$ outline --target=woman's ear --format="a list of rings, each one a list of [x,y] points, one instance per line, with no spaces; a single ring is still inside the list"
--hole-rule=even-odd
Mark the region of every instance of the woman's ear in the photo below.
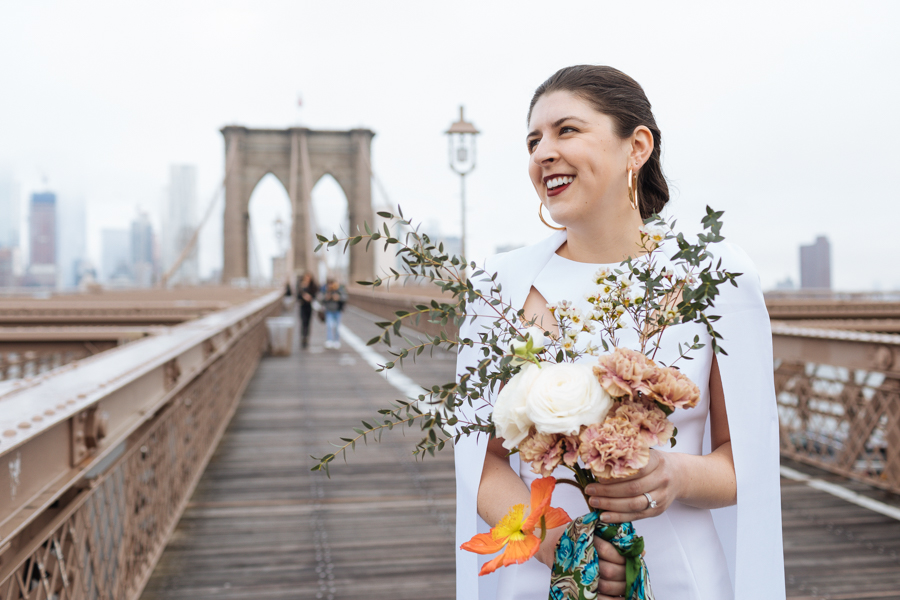
[[[639,168],[645,164],[649,158],[654,148],[654,141],[651,131],[645,126],[641,125],[635,129],[631,137],[631,158]]]

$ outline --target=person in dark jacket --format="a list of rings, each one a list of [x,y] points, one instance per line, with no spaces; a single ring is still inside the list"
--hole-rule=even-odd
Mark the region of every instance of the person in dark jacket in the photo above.
[[[338,282],[335,278],[329,277],[322,289],[320,299],[324,307],[326,322],[326,338],[325,347],[333,349],[341,348],[339,332],[341,314],[347,299],[347,293],[345,287]]]
[[[301,348],[307,349],[310,330],[310,325],[312,314],[314,309],[313,304],[318,291],[318,287],[311,273],[305,272],[298,280],[296,288],[296,294],[299,307],[301,331]]]

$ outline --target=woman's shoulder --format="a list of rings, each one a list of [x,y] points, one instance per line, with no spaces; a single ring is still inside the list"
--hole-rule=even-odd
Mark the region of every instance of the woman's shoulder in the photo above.
[[[736,286],[727,283],[719,286],[721,295],[717,303],[721,308],[726,308],[728,312],[752,309],[760,309],[765,310],[765,303],[759,274],[755,264],[746,252],[739,246],[731,242],[720,242],[709,246],[709,250],[712,257],[712,267],[736,274],[735,282]]]
[[[565,239],[565,232],[556,232],[534,243],[489,256],[482,261],[483,268],[490,273],[496,272],[498,273],[533,263],[542,259],[546,262],[549,255],[556,251]]]

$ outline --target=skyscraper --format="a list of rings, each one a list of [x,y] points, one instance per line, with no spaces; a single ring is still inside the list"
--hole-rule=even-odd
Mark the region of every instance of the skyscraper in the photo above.
[[[56,232],[56,195],[51,192],[33,193],[31,197],[29,221],[30,227],[30,256],[27,280],[29,284],[42,286],[55,287],[57,272],[56,250],[57,246]]]
[[[813,244],[800,247],[800,271],[801,289],[831,289],[831,261],[830,244],[826,236],[818,236]]]
[[[9,248],[20,247],[20,221],[21,217],[19,191],[18,187],[10,173],[0,169],[0,248]]]
[[[86,217],[85,204],[83,199],[64,196],[58,200],[58,252],[59,278],[61,286],[65,288],[73,288],[77,286],[86,256]]]
[[[171,165],[166,212],[163,219],[162,239],[163,272],[167,272],[176,261],[191,238],[198,224],[197,211],[197,192],[196,167],[192,165]],[[198,252],[196,244],[183,262],[177,272],[170,278],[170,282],[192,285],[199,282]]]
[[[154,284],[155,274],[154,245],[154,238],[152,226],[146,213],[140,213],[131,226],[131,253],[133,266],[132,270],[137,287],[150,287]]]
[[[123,229],[103,229],[101,233],[102,248],[101,273],[102,280],[108,284],[127,286],[133,284],[131,246],[131,236],[130,231]]]

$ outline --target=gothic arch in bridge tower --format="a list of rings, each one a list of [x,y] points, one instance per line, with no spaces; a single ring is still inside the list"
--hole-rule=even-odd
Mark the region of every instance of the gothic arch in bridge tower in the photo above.
[[[221,131],[225,139],[226,157],[223,282],[248,277],[248,246],[249,200],[257,184],[266,174],[271,173],[284,185],[290,199],[293,217],[293,227],[291,232],[293,271],[297,273],[307,270],[315,271],[314,248],[316,244],[311,219],[311,190],[320,178],[329,173],[338,183],[347,199],[350,231],[361,230],[364,222],[373,223],[370,169],[370,149],[374,132],[364,129],[344,131],[321,131],[304,128],[274,129],[251,129],[240,126],[226,126]],[[366,254],[364,243],[350,248],[349,282],[373,279],[374,267],[372,254]]]

